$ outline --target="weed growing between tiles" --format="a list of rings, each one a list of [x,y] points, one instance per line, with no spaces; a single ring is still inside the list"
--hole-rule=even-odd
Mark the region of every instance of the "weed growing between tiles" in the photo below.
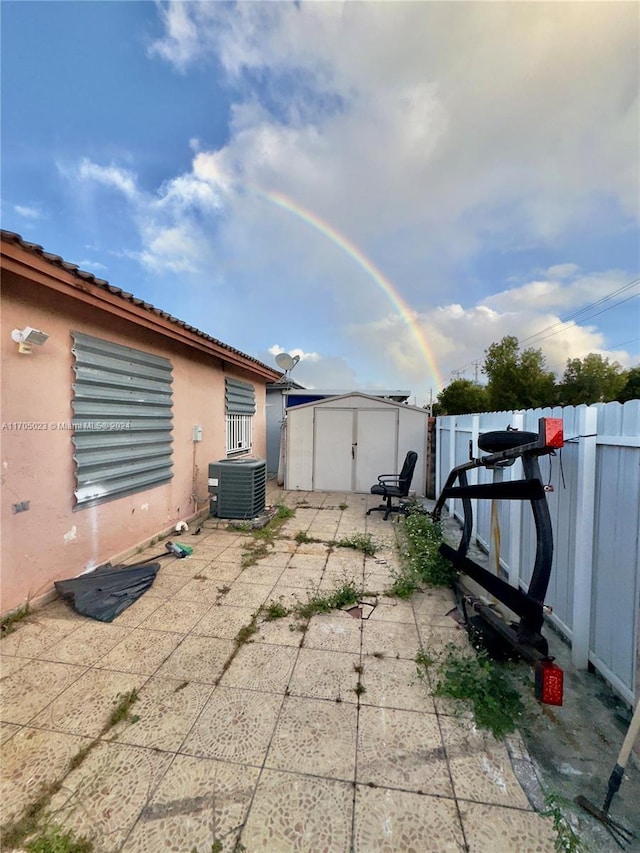
[[[77,836],[71,831],[66,830],[53,822],[54,816],[49,813],[48,808],[52,799],[62,788],[67,775],[82,764],[91,751],[96,747],[114,726],[123,721],[134,723],[138,721],[139,716],[131,714],[131,708],[139,699],[137,691],[134,689],[127,693],[117,695],[114,701],[114,709],[98,736],[77,752],[70,760],[64,775],[58,780],[42,787],[37,798],[25,811],[21,817],[0,827],[0,834],[4,850],[22,847],[30,853],[91,853],[94,845],[89,839]]]
[[[23,605],[12,612],[3,616],[0,622],[0,638],[3,638],[9,635],[15,630],[16,626],[32,612],[28,602],[24,605]]]
[[[241,564],[243,568],[247,568],[251,566],[256,565],[259,560],[267,556],[269,552],[269,548],[278,536],[280,529],[287,520],[295,516],[295,511],[283,504],[279,504],[275,517],[269,523],[262,528],[251,531],[251,538],[243,548],[243,554]]]
[[[401,528],[404,540],[401,549],[402,566],[400,570],[392,569],[391,573],[394,580],[389,593],[403,599],[409,599],[413,593],[425,585],[434,586],[453,586],[458,575],[457,571],[447,559],[441,555],[439,549],[443,539],[441,526],[428,516],[422,508],[410,509]]]
[[[432,657],[421,651],[416,656],[418,677],[424,679],[429,671],[434,683],[434,695],[459,701],[463,707],[472,711],[476,725],[480,728],[488,730],[498,739],[514,731],[518,720],[524,710],[519,691],[513,685],[508,664],[498,664],[490,659],[486,652],[481,650],[474,655],[465,654],[453,644],[448,644],[442,659],[436,662]]]
[[[548,793],[545,799],[546,810],[542,812],[543,816],[551,817],[553,821],[553,826],[556,836],[554,847],[556,851],[566,851],[566,853],[578,853],[585,849],[579,837],[564,814],[573,809],[573,804],[556,793]]]

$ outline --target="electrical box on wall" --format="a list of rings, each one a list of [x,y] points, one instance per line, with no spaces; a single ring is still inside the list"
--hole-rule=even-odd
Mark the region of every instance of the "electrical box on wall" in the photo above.
[[[203,429],[201,425],[194,425],[192,431],[192,439],[194,442],[198,442],[202,441],[203,433]]]

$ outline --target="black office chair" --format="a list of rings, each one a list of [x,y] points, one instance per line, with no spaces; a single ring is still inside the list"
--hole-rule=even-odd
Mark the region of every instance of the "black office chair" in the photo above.
[[[400,511],[400,505],[392,505],[392,499],[407,497],[412,480],[418,455],[415,451],[408,451],[400,475],[379,475],[377,484],[371,487],[371,494],[381,495],[387,502],[367,510],[367,515],[374,511],[385,511],[384,520],[388,519],[390,513]]]

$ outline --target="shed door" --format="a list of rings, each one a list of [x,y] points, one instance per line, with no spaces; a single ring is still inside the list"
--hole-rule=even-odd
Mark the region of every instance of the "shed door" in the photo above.
[[[314,413],[314,440],[313,489],[319,491],[352,491],[353,454],[355,453],[353,423],[354,413],[352,409],[331,409],[317,406]]]
[[[378,474],[393,474],[397,472],[398,409],[361,409],[356,412],[357,420],[356,441],[355,492],[368,493],[377,480]]]

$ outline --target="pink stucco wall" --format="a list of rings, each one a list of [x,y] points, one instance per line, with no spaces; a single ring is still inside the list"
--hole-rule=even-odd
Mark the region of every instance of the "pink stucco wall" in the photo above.
[[[26,282],[17,275],[3,273],[2,310],[0,329],[2,422],[1,443],[2,510],[1,521],[1,613],[51,591],[53,580],[72,577],[148,542],[155,535],[207,508],[206,499],[197,505],[194,499],[194,476],[197,496],[207,498],[207,463],[225,457],[224,375],[253,382],[256,392],[253,457],[266,457],[265,380],[248,371],[222,364],[221,358],[194,350],[180,342],[62,294]],[[72,384],[74,380],[71,329],[169,358],[173,366],[173,480],[168,484],[93,507],[74,511],[74,467],[71,431],[57,426],[71,421]],[[43,347],[34,347],[31,355],[19,354],[17,344],[11,340],[11,329],[28,326],[45,331],[50,337]],[[203,426],[203,440],[195,444],[191,438],[194,424]],[[29,500],[29,510],[15,514],[12,505]],[[43,428],[10,428],[19,423],[35,423]]]

